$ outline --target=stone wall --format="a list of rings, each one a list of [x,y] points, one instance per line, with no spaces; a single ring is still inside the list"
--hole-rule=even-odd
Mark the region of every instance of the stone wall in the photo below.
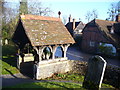
[[[107,65],[104,76],[103,81],[103,82],[111,85],[115,87],[120,88],[120,67],[109,65]],[[69,62],[72,67],[72,71],[75,72],[82,74],[80,75],[85,75],[85,74],[87,70],[87,65],[88,67],[87,62],[80,61],[74,60],[70,60],[70,62]]]
[[[105,73],[103,82],[106,83],[107,83],[114,86],[115,87],[120,88],[120,68],[115,66],[109,65],[108,64],[105,72]]]
[[[34,67],[35,69],[36,67],[36,71],[35,74],[36,72],[35,77],[37,79],[43,79],[49,77],[50,77],[56,73],[64,73],[72,70],[71,66],[69,64],[69,60],[58,60],[60,61],[56,60],[54,61],[49,61],[45,63],[42,63],[45,61],[40,62],[39,64]]]
[[[35,75],[34,78],[39,79],[43,79],[49,77],[50,77],[56,73],[65,73],[71,71],[75,73],[76,72],[78,72],[84,75],[85,75],[85,72],[87,68],[87,63],[86,62],[82,62],[73,60],[65,60],[61,59],[57,59],[55,60],[51,60],[45,61],[47,60],[39,62],[37,65],[35,63],[34,67],[34,71]]]
[[[76,60],[57,60],[59,61],[54,61],[47,63],[40,64],[40,62],[37,68],[36,77],[35,75],[36,79],[41,79],[45,78],[50,77],[54,74],[57,73],[63,73],[71,71],[74,73],[80,73],[81,75],[85,75],[85,74],[87,70],[87,66],[88,66],[87,62],[80,61]],[[102,79],[104,79],[103,82],[106,83],[107,83],[116,87],[119,87],[120,85],[120,76],[119,78],[120,74],[120,68],[115,66],[109,65],[107,65],[105,72],[104,78]]]
[[[72,69],[72,72],[75,73],[80,73],[81,75],[85,75],[87,68],[87,62],[76,60],[69,60],[69,63]]]

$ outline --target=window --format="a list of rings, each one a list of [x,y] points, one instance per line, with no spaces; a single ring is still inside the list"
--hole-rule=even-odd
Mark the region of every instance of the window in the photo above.
[[[94,47],[95,46],[95,42],[91,41],[90,42],[90,47]]]

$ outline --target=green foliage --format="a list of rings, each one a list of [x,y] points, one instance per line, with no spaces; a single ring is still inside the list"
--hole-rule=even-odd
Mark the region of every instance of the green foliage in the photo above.
[[[7,23],[3,23],[2,28],[2,38],[4,41],[7,37],[7,39],[11,39],[15,30],[16,25],[18,21],[18,17],[17,17],[13,19],[12,19]]]
[[[2,48],[2,55],[4,56],[8,56],[15,55],[17,52],[17,50],[15,46],[13,45],[3,45]]]
[[[20,7],[19,12],[20,14],[25,13],[23,14],[28,14],[28,11],[27,2],[21,1],[20,3]]]
[[[110,86],[112,85],[102,83],[101,87],[108,87],[113,88],[113,86]]]
[[[110,46],[105,46],[105,44],[103,43],[100,45],[99,45],[98,49],[99,47],[99,53],[105,56],[115,56],[115,53],[113,53],[113,48]]]

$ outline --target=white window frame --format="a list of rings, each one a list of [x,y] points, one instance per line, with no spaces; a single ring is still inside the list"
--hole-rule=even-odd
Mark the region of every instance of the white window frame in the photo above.
[[[95,42],[94,41],[90,41],[90,47],[94,47],[95,46]]]

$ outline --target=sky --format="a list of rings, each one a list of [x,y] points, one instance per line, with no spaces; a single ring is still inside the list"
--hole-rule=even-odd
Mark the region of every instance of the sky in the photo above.
[[[79,22],[79,19],[85,23],[89,22],[85,19],[85,16],[88,11],[96,10],[98,14],[98,19],[106,20],[104,19],[108,18],[108,13],[107,15],[108,10],[110,7],[111,3],[114,3],[120,1],[118,0],[113,1],[115,0],[108,0],[104,1],[106,0],[102,1],[102,0],[100,1],[96,0],[92,1],[88,0],[90,1],[81,1],[79,0],[69,1],[62,0],[57,2],[53,1],[49,2],[44,2],[44,4],[48,5],[52,10],[54,12],[53,16],[56,17],[58,17],[58,11],[61,11],[61,17],[63,17],[67,18],[67,21],[69,16],[71,13],[72,18],[75,18],[77,22],[78,20]]]
[[[58,17],[58,11],[61,11],[61,18],[62,20],[64,16],[65,17],[68,23],[68,18],[71,13],[72,18],[75,18],[77,22],[78,20],[79,22],[79,18],[82,22],[86,23],[88,22],[85,18],[86,13],[89,11],[96,10],[98,14],[98,18],[96,19],[100,19],[104,20],[109,17],[108,16],[107,12],[110,7],[111,3],[117,3],[119,1],[120,1],[120,0],[36,0],[39,2],[42,2],[43,6],[50,7],[50,8],[54,13],[53,12],[51,16],[56,17]],[[15,2],[19,0],[17,0],[10,0],[8,1]],[[35,0],[28,0],[31,2],[37,1]],[[25,1],[27,0],[22,0]]]

